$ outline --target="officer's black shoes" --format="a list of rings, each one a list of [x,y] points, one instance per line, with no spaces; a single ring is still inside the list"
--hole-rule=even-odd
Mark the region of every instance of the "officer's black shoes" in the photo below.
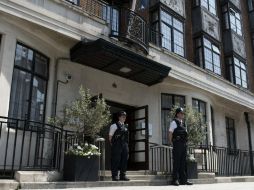
[[[176,181],[172,181],[172,185],[177,186],[179,186],[180,185],[178,181],[179,180],[174,180]]]
[[[193,185],[193,183],[189,181],[187,181],[179,184],[183,185]]]
[[[122,181],[130,181],[130,179],[125,176],[121,176],[119,180]]]
[[[112,177],[112,181],[119,181],[119,179],[117,177],[113,176]]]

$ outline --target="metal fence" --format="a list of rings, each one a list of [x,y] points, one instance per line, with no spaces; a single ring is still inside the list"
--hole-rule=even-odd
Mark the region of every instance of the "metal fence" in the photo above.
[[[242,150],[238,149],[234,150],[227,148],[223,147],[207,146],[202,146],[194,148],[192,147],[188,148],[188,154],[193,155],[196,161],[197,161],[198,171],[203,172],[212,172],[219,176],[238,176],[251,175],[251,164],[253,165],[254,163],[250,163],[250,152],[246,150]],[[173,160],[172,147],[161,145],[154,145],[150,147],[150,154],[151,162],[150,160],[151,171],[157,173],[155,172],[160,172],[170,174],[172,174],[173,168]]]
[[[48,124],[25,120],[4,117],[0,117],[0,178],[14,178],[15,171],[26,170],[38,170],[42,171],[47,170],[61,170],[63,166],[64,152],[68,150],[70,146],[77,142],[75,137],[74,132],[70,131]],[[104,144],[104,140],[100,138],[96,140],[95,144],[99,147],[102,154],[100,161],[100,170],[103,170],[101,174],[102,176],[105,175],[104,151],[105,147]]]

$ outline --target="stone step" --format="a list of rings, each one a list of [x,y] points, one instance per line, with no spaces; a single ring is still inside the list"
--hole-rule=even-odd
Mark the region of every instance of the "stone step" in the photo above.
[[[14,190],[18,189],[19,185],[19,183],[17,181],[13,180],[5,180],[1,179],[0,182],[0,189],[3,190]]]
[[[150,180],[148,181],[155,180],[170,180],[171,178],[171,176],[163,175],[128,175],[127,173],[127,177],[131,180]],[[106,176],[102,179],[104,179],[104,181],[111,181],[111,176]]]
[[[198,179],[214,179],[215,177],[215,173],[211,173],[199,172],[198,175]]]
[[[20,188],[23,189],[56,189],[75,188],[95,187],[106,187],[125,186],[159,186],[168,185],[170,181],[166,180],[151,180],[153,181],[145,180],[133,180],[131,181],[108,181],[88,182],[28,182],[20,183]]]
[[[130,175],[145,175],[150,173],[149,170],[139,170],[135,171],[128,171],[125,173],[129,176]],[[111,171],[110,170],[106,170],[105,172],[105,176],[111,176]]]

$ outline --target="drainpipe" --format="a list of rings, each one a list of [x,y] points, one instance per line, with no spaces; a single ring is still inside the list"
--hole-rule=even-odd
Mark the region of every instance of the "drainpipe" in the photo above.
[[[55,117],[56,116],[57,106],[58,90],[59,83],[67,84],[69,81],[67,77],[66,81],[61,81],[57,79],[58,71],[58,66],[60,62],[61,61],[66,60],[70,60],[70,58],[62,57],[60,57],[56,59],[55,67],[54,78],[54,98],[53,102],[52,117]]]
[[[252,145],[251,136],[251,132],[249,118],[248,112],[244,112],[246,124],[247,124],[248,133],[249,147],[250,162],[251,172],[252,177],[254,174],[253,159]]]

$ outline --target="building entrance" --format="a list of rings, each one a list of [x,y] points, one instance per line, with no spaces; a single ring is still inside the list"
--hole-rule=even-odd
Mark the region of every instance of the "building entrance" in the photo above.
[[[125,111],[127,114],[126,124],[128,124],[129,136],[129,151],[128,170],[145,170],[149,168],[148,161],[148,142],[149,144],[148,137],[148,106],[139,107],[135,107],[114,102],[108,100],[107,103],[110,107],[110,111],[112,115],[112,123],[117,122],[118,119],[116,114],[120,111]],[[110,171],[111,167],[111,146],[108,139],[108,136],[110,125],[104,128],[101,134],[105,139],[105,169]]]

